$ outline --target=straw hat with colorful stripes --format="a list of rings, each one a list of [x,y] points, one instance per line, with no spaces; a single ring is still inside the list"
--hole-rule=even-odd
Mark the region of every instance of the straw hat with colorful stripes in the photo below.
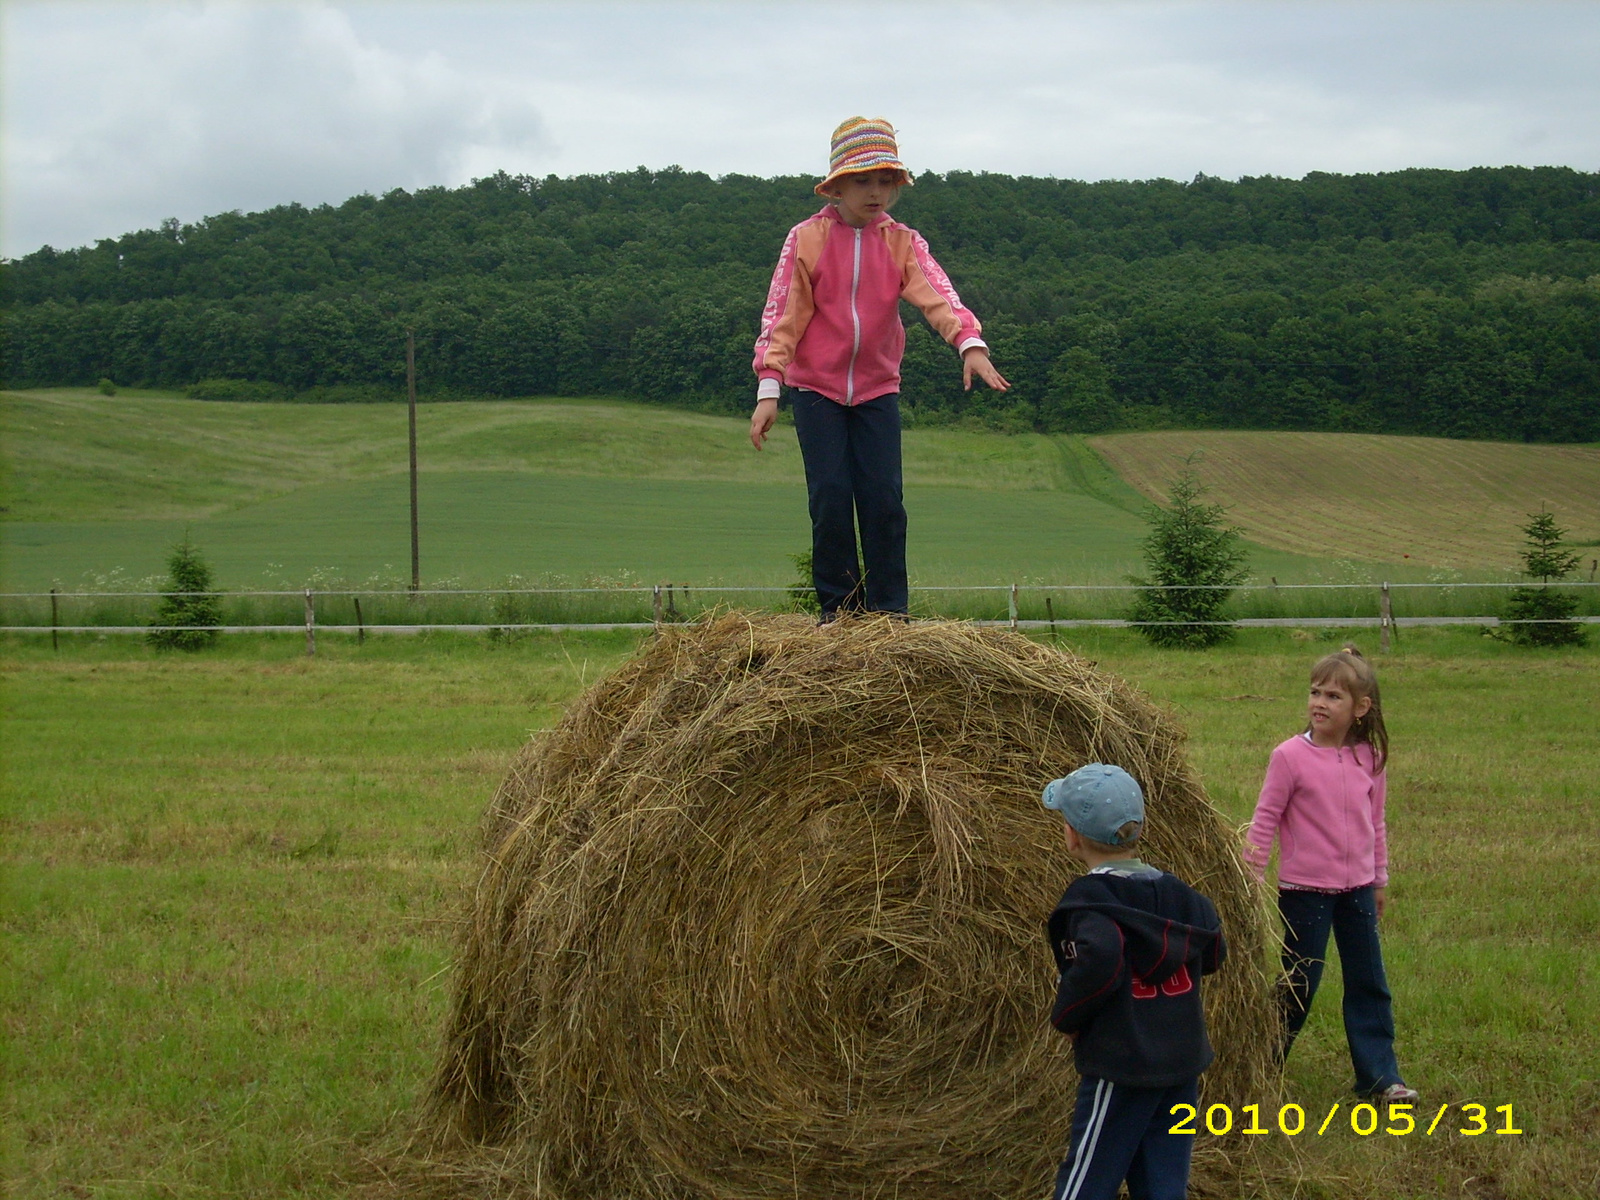
[[[846,120],[837,127],[832,136],[829,174],[814,189],[819,196],[828,194],[826,190],[839,176],[878,170],[894,170],[901,174],[902,185],[911,185],[911,174],[899,158],[894,127],[884,118],[868,118],[857,116]]]

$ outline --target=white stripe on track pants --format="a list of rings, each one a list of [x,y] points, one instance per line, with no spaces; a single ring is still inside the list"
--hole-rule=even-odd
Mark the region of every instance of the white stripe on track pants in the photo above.
[[[1194,1136],[1167,1132],[1179,1119],[1170,1110],[1176,1105],[1197,1103],[1198,1079],[1165,1088],[1136,1088],[1086,1076],[1080,1082],[1072,1124],[1070,1149],[1058,1172],[1052,1200],[1114,1200],[1123,1179],[1127,1180],[1131,1200],[1185,1200]]]

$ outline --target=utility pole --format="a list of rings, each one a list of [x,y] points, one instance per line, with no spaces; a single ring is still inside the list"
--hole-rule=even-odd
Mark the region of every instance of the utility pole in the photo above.
[[[420,587],[417,455],[416,392],[414,331],[408,329],[406,354],[409,432],[410,516],[411,548],[411,591],[416,592]]]

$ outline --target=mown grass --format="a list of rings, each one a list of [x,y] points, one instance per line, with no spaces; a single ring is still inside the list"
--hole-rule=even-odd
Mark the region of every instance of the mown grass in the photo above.
[[[160,656],[129,640],[11,638],[4,643],[5,1030],[9,1046],[4,1121],[9,1184],[16,1196],[278,1196],[368,1193],[378,1175],[365,1161],[397,1146],[430,1068],[447,999],[449,920],[472,877],[476,820],[516,747],[634,644],[628,636],[534,636],[509,644],[456,636],[353,640],[327,635],[310,661],[299,638],[233,638],[198,656]],[[1354,1137],[1342,1115],[1327,1137],[1257,1138],[1240,1194],[1274,1196],[1593,1196],[1600,1167],[1600,1024],[1593,932],[1600,924],[1600,868],[1592,819],[1593,713],[1600,709],[1600,650],[1531,654],[1460,631],[1410,632],[1381,668],[1394,745],[1391,823],[1395,877],[1386,934],[1404,1067],[1428,1103],[1514,1104],[1522,1137]],[[1300,633],[1246,632],[1232,649],[1204,654],[1156,653],[1127,632],[1075,633],[1070,643],[1150,691],[1192,731],[1191,755],[1220,807],[1245,821],[1269,747],[1298,728],[1306,665],[1332,642]],[[1287,1094],[1320,1116],[1349,1086],[1333,971],[1287,1074]]]
[[[552,718],[560,701],[623,655],[631,643],[595,638],[515,652],[462,641],[385,640],[360,649],[328,638],[312,662],[292,642],[230,641],[202,657],[156,658],[124,643],[79,642],[58,657],[11,646],[6,665],[7,1026],[13,1046],[5,1125],[23,1194],[234,1195],[321,1194],[351,1162],[352,1139],[369,1138],[410,1110],[438,1021],[446,940],[442,931],[471,857],[475,820],[514,746]]]
[[[1548,507],[1577,544],[1592,546],[1600,535],[1600,445],[1538,445],[1360,434],[1219,431],[1211,430],[1119,434],[1093,438],[1091,443],[1129,483],[1150,498],[1162,497],[1187,460],[1250,538],[1268,547],[1341,559],[1424,563],[1484,578],[1492,571],[1518,570],[1528,514]]]

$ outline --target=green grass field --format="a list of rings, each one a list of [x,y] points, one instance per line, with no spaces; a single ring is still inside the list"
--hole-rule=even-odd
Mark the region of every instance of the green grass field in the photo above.
[[[190,532],[228,589],[367,584],[405,586],[410,564],[405,411],[398,405],[219,404],[141,392],[106,398],[86,389],[0,393],[4,520],[0,522],[0,583],[8,590],[136,587],[162,576],[169,548]],[[428,582],[491,587],[513,576],[543,583],[780,584],[794,576],[789,556],[810,546],[803,477],[792,427],[781,427],[761,455],[749,448],[744,421],[614,401],[528,400],[421,405],[419,412],[422,575]],[[924,584],[1119,583],[1138,566],[1144,499],[1079,438],[910,429],[904,443],[912,578]],[[1252,569],[1265,580],[1328,580],[1350,567],[1252,545]],[[1389,578],[1426,578],[1423,566],[1384,568]]]
[[[159,656],[135,639],[11,637],[0,642],[5,962],[0,989],[7,1052],[2,1133],[8,1196],[376,1196],[426,1080],[447,1001],[450,921],[473,875],[475,822],[517,745],[632,649],[631,635],[353,639],[324,633],[309,661],[298,638],[235,637],[197,656]],[[1395,743],[1391,824],[1396,875],[1386,932],[1404,1067],[1430,1103],[1513,1104],[1523,1136],[1313,1137],[1260,1139],[1237,1194],[1267,1197],[1574,1197],[1600,1195],[1600,1000],[1595,999],[1600,853],[1593,831],[1593,713],[1600,710],[1600,648],[1530,654],[1466,631],[1407,631],[1382,669]],[[0,584],[7,589],[135,585],[162,573],[167,549],[189,530],[229,588],[403,584],[410,567],[402,407],[216,404],[155,393],[0,392]],[[804,486],[791,428],[757,456],[740,421],[612,401],[523,400],[422,406],[423,577],[436,582],[779,584],[794,575],[787,557],[807,545]],[[1107,466],[1107,457],[1147,489],[1174,445],[1143,434],[1103,457],[1081,439],[913,429],[905,441],[913,574],[923,583],[1117,582],[1137,567],[1143,497]],[[1270,746],[1297,727],[1306,663],[1331,642],[1299,632],[1244,632],[1235,647],[1205,654],[1153,652],[1127,632],[1074,633],[1073,644],[1167,703],[1193,734],[1192,756],[1219,806],[1245,820]],[[1308,557],[1252,545],[1252,570],[1281,580],[1426,579],[1446,558],[1385,564],[1356,511],[1351,532]],[[1287,1076],[1289,1097],[1323,1113],[1348,1084],[1333,973]],[[1266,495],[1229,445],[1215,446],[1260,543],[1292,547],[1307,527],[1306,507]],[[1543,448],[1468,448],[1472,468],[1491,491],[1540,481]],[[1452,514],[1449,446],[1431,455],[1435,517],[1411,513],[1430,548],[1473,535]],[[1273,471],[1295,473],[1292,438],[1252,434]],[[1394,521],[1392,487],[1370,521]],[[330,600],[322,621],[351,619]]]
[[[23,1197],[385,1196],[378,1167],[398,1146],[427,1079],[447,1003],[450,921],[474,873],[475,823],[514,750],[583,687],[630,652],[630,637],[565,635],[502,644],[454,635],[367,641],[325,636],[309,660],[297,639],[237,638],[198,656],[161,656],[130,640],[10,638],[2,642],[6,968],[0,993],[7,1049],[3,1133],[8,1195]],[[1403,1066],[1428,1103],[1512,1105],[1523,1136],[1356,1137],[1342,1120],[1327,1137],[1259,1138],[1236,1194],[1277,1197],[1592,1197],[1600,1171],[1600,1007],[1593,931],[1600,926],[1600,863],[1593,827],[1593,714],[1600,709],[1600,649],[1530,654],[1466,632],[1424,631],[1380,665],[1394,743],[1390,822],[1395,875],[1386,934]],[[1246,632],[1233,649],[1205,654],[1153,652],[1125,631],[1075,637],[1077,648],[1150,692],[1192,731],[1192,758],[1215,800],[1232,819],[1246,819],[1270,746],[1299,727],[1305,667],[1329,642],[1289,633]],[[1348,1087],[1334,971],[1287,1073],[1287,1095],[1319,1115]]]

